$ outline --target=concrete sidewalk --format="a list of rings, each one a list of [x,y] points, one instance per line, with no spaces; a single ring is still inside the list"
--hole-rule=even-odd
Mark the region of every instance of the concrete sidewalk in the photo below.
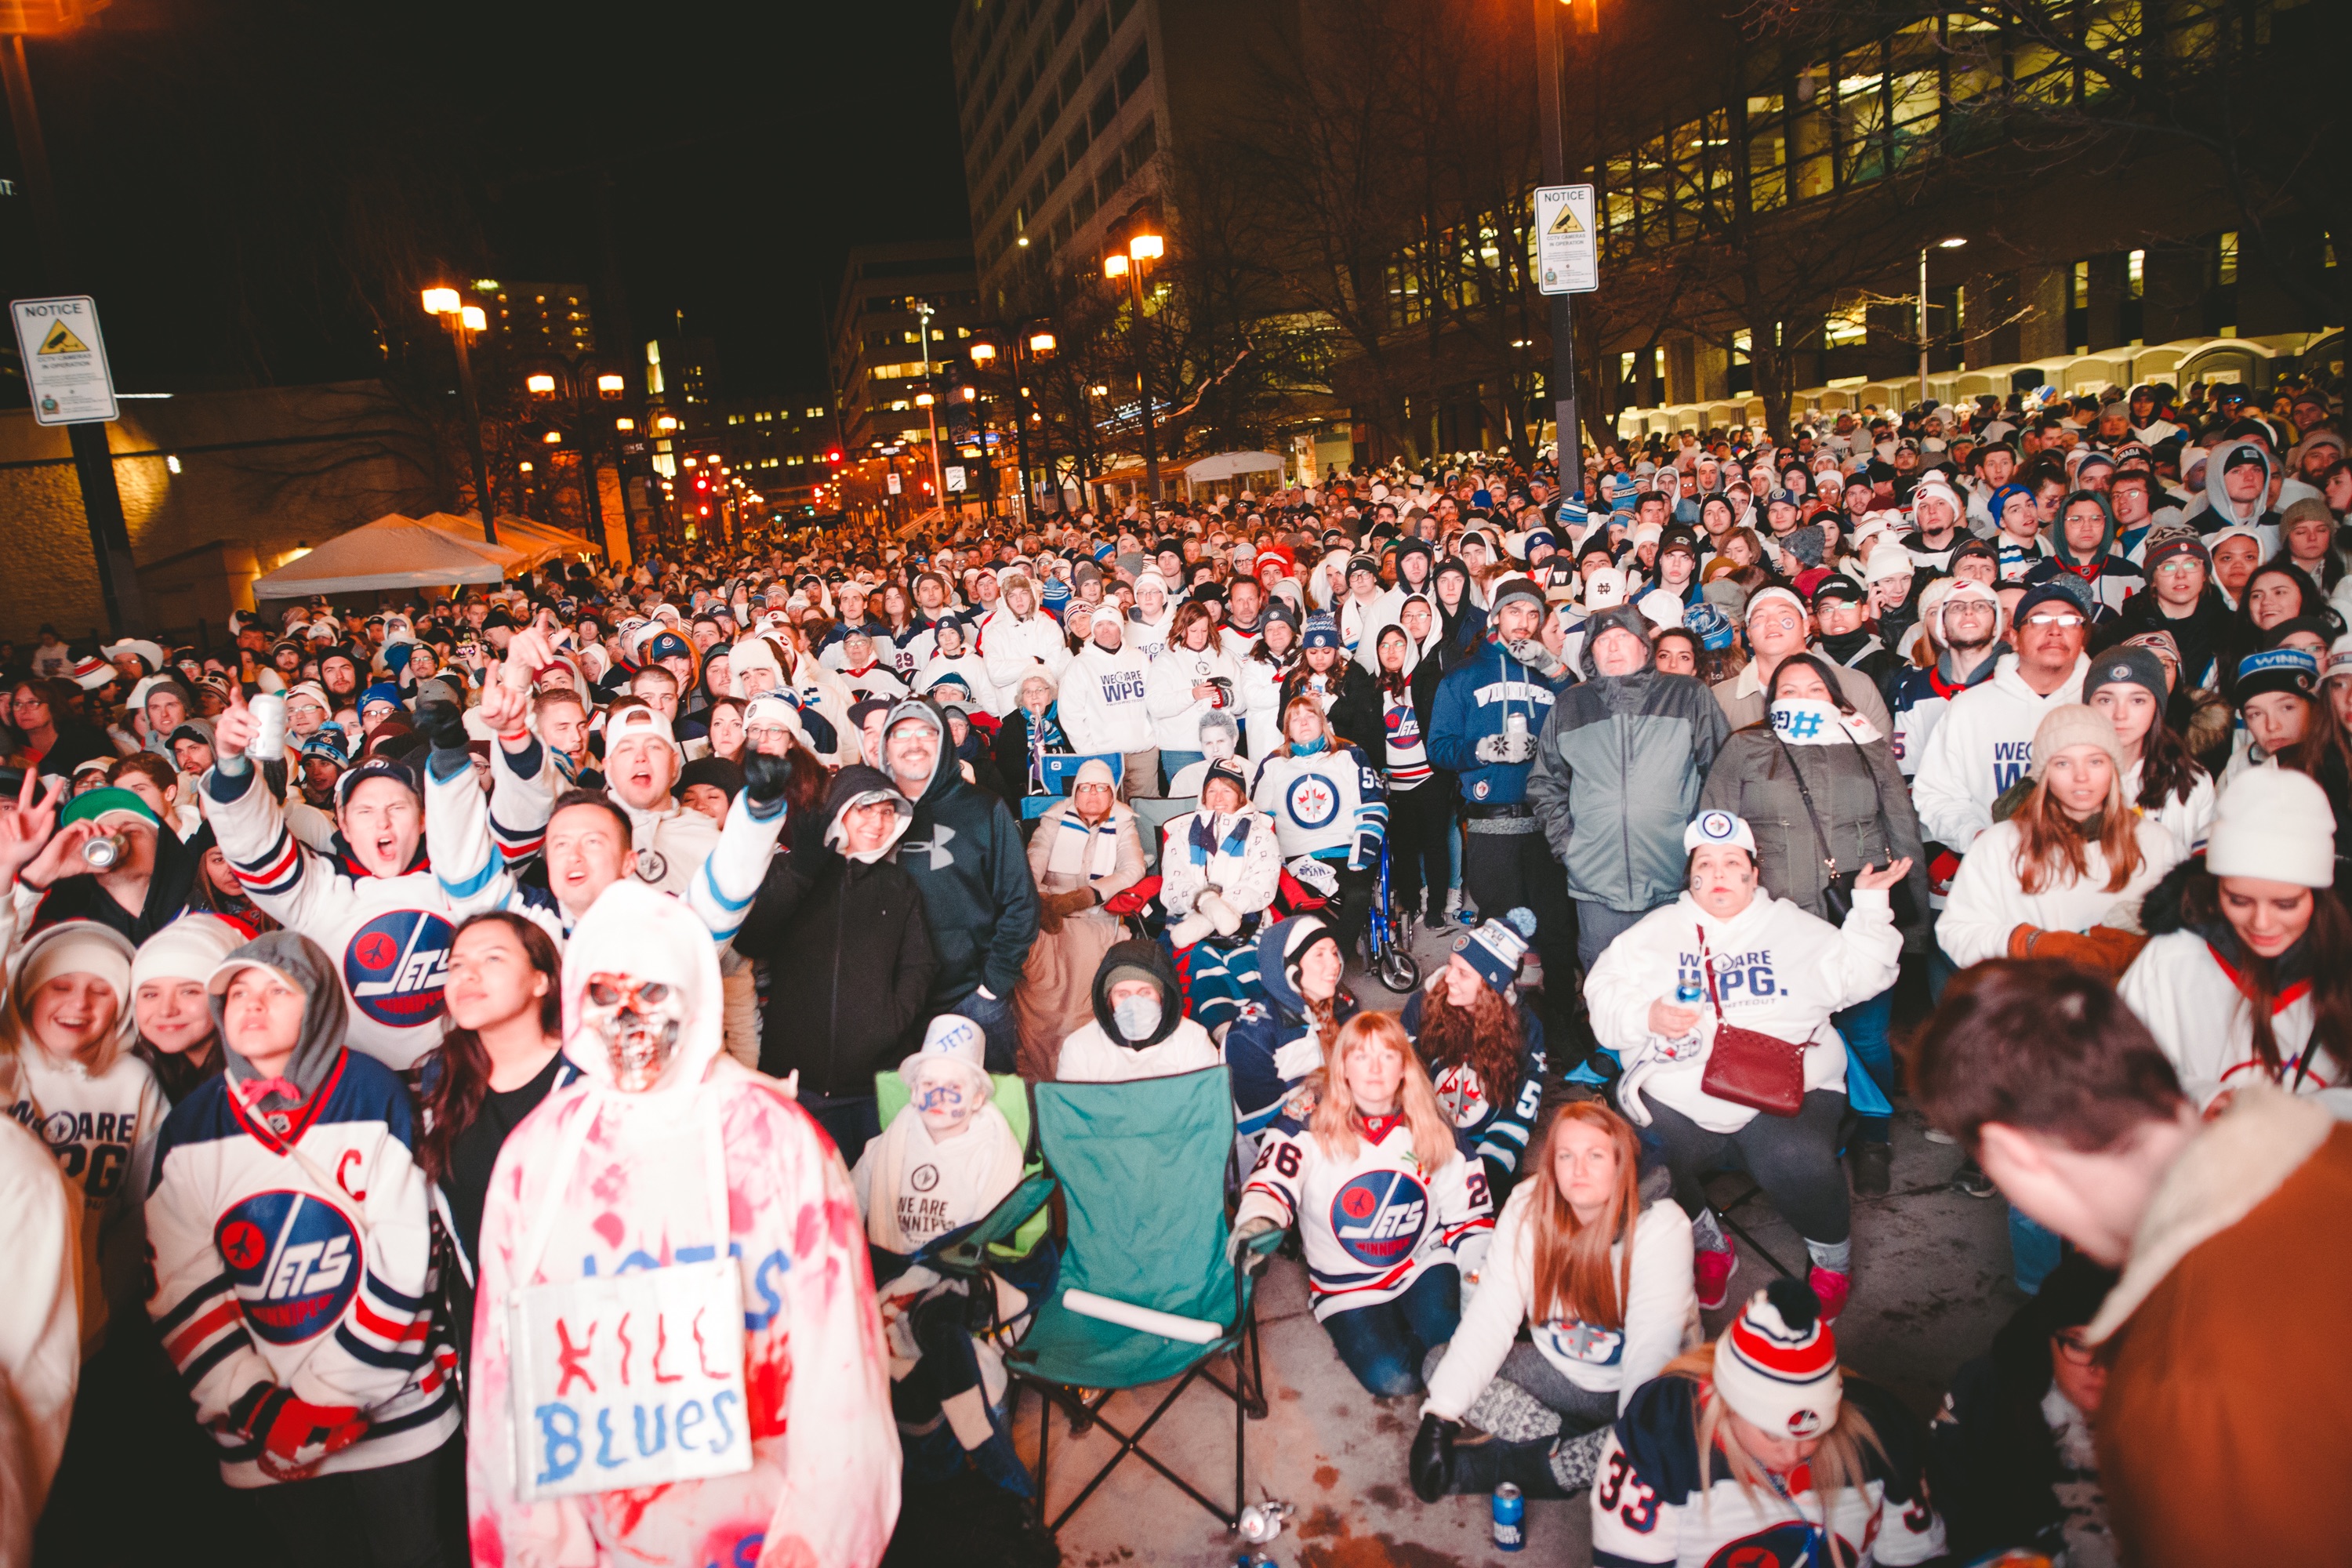
[[[1269,1415],[1248,1426],[1247,1498],[1281,1499],[1297,1506],[1291,1526],[1265,1552],[1285,1568],[1426,1568],[1508,1560],[1490,1546],[1488,1499],[1459,1496],[1424,1506],[1412,1494],[1405,1468],[1420,1401],[1373,1399],[1355,1382],[1308,1311],[1303,1266],[1277,1257],[1263,1279],[1258,1299]],[[1927,1142],[1916,1114],[1898,1108],[1893,1193],[1854,1206],[1856,1293],[1838,1329],[1843,1362],[1899,1394],[1924,1421],[1959,1363],[1988,1349],[1993,1331],[2022,1300],[2011,1283],[2003,1204],[1969,1199],[1948,1185],[1959,1152]],[[1128,1458],[1059,1533],[1064,1563],[1098,1568],[1119,1563],[1228,1566],[1249,1550],[1197,1504],[1137,1459]],[[1145,1446],[1211,1498],[1232,1496],[1233,1406],[1213,1390],[1195,1384],[1151,1433]],[[1748,1236],[1727,1309],[1706,1316],[1707,1331],[1717,1332],[1737,1303],[1772,1277],[1773,1258],[1802,1276],[1803,1244],[1760,1197],[1738,1202],[1753,1184],[1741,1175],[1717,1177],[1712,1193]],[[1528,1503],[1527,1563],[1580,1564],[1590,1562],[1587,1499]],[[1117,1447],[1098,1427],[1073,1440],[1061,1413],[1053,1415],[1054,1509],[1066,1503]],[[1166,1391],[1163,1385],[1113,1395],[1104,1413],[1130,1432]],[[1016,1435],[1024,1458],[1034,1458],[1039,1405],[1033,1395],[1022,1404]],[[1349,983],[1366,1006],[1395,1009],[1404,999],[1354,973]],[[1425,975],[1436,973],[1455,931],[1416,942]]]

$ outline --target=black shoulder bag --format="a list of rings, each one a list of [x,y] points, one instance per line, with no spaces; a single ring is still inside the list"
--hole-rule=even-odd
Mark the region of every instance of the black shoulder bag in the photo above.
[[[1806,784],[1786,742],[1775,737],[1790,767],[1821,851],[1822,865],[1826,873],[1822,900],[1830,923],[1842,926],[1853,907],[1854,873],[1840,871]],[[1888,889],[1895,922],[1900,928],[1916,921],[1916,906],[1906,879]],[[1871,783],[1877,805],[1877,818],[1883,829],[1885,822],[1883,794],[1876,774],[1859,745],[1849,733],[1846,737]]]

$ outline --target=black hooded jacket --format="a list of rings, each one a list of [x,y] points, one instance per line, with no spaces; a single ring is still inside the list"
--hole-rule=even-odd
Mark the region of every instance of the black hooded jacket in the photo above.
[[[847,859],[828,845],[817,842],[775,857],[735,942],[738,952],[770,964],[771,984],[763,1021],[760,1067],[777,1078],[799,1070],[803,1093],[833,1096],[872,1095],[876,1072],[893,1068],[919,1044],[930,1011],[925,1005],[938,969],[922,897],[912,875],[887,858],[868,865]],[[835,777],[824,808],[828,828],[861,795],[893,788],[877,770],[853,764]]]
[[[1127,1049],[1140,1050],[1160,1044],[1172,1035],[1185,1016],[1183,1000],[1171,958],[1156,942],[1137,939],[1118,942],[1106,952],[1092,983],[1090,994],[1093,1017],[1109,1041]],[[1129,968],[1143,971],[1159,987],[1161,1016],[1155,1032],[1143,1039],[1128,1039],[1116,1026],[1108,993],[1116,972]]]

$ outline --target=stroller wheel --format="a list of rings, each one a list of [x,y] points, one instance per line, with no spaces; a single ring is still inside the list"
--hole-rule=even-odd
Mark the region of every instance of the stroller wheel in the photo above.
[[[1410,994],[1419,985],[1421,978],[1420,967],[1415,960],[1400,947],[1391,947],[1381,954],[1374,972],[1381,984],[1394,994]]]

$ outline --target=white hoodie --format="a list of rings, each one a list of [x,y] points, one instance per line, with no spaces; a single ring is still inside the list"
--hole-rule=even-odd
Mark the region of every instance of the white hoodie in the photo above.
[[[935,654],[923,664],[914,679],[914,689],[919,694],[929,694],[938,680],[951,676],[961,679],[971,693],[972,700],[992,716],[1001,719],[1011,710],[1014,697],[995,684],[983,660],[970,651],[951,658]]]
[[[1587,977],[1585,995],[1592,1029],[1601,1045],[1616,1052],[1629,1071],[1646,1067],[1642,1088],[1652,1102],[1670,1107],[1710,1132],[1737,1132],[1758,1112],[1705,1093],[1700,1083],[1717,1025],[1713,1005],[1702,998],[1698,1047],[1676,1057],[1649,1028],[1648,1012],[1654,1001],[1674,998],[1681,975],[1703,975],[1711,959],[1725,1021],[1793,1042],[1804,1042],[1804,1089],[1843,1091],[1846,1051],[1830,1016],[1886,990],[1896,979],[1902,944],[1886,890],[1855,889],[1853,910],[1839,928],[1759,888],[1744,910],[1726,921],[1709,915],[1686,893],[1645,917],[1606,946]]]
[[[1150,662],[1146,698],[1154,730],[1153,743],[1164,751],[1196,752],[1201,750],[1200,723],[1202,717],[1220,707],[1220,703],[1192,696],[1192,687],[1218,679],[1227,683],[1224,704],[1239,703],[1239,671],[1213,637],[1208,647],[1197,652],[1172,643]]]
[[[1633,1393],[1697,1338],[1700,1325],[1693,1276],[1694,1248],[1689,1218],[1671,1198],[1661,1198],[1640,1214],[1633,1227],[1633,1254],[1622,1328],[1613,1329],[1572,1319],[1544,1318],[1529,1324],[1534,1347],[1564,1378],[1588,1392],[1616,1393],[1621,1414]],[[1534,1181],[1521,1181],[1504,1207],[1482,1266],[1477,1290],[1463,1314],[1445,1356],[1432,1379],[1423,1413],[1458,1421],[1500,1369],[1521,1323],[1533,1320],[1535,1225],[1529,1214],[1547,1195]],[[1625,1244],[1621,1237],[1610,1247],[1608,1275],[1612,1286],[1620,1279]]]
[[[1001,605],[981,622],[973,638],[991,681],[1002,690],[1017,691],[1020,675],[1032,661],[1045,664],[1057,678],[1072,660],[1060,623],[1039,611],[1024,618],[1016,616],[1009,605]]]
[[[2250,1005],[2203,936],[2184,930],[2152,938],[2117,984],[2120,996],[2147,1026],[2175,1069],[2185,1091],[2200,1111],[2221,1093],[2267,1078],[2253,1049]],[[2291,1000],[2273,1010],[2272,1029],[2283,1070],[2279,1085],[2295,1084],[2297,1093],[2319,1099],[2338,1120],[2352,1120],[2352,1088],[2343,1064],[2323,1048],[2295,1082],[2300,1058],[2309,1049],[2315,1010],[2308,986],[2290,988]]]
[[[1150,660],[1141,650],[1128,645],[1111,652],[1090,641],[1068,664],[1060,682],[1059,712],[1065,733],[1078,754],[1133,753],[1154,747],[1153,728],[1147,702]]]
[[[62,1455],[73,1410],[81,1351],[77,1311],[79,1207],[56,1162],[37,1135],[0,1124],[0,1255],[9,1258],[10,1283],[0,1308],[0,1382],[7,1394],[6,1441],[0,1441],[0,1564],[29,1563],[33,1532]]]
[[[572,933],[562,978],[568,1055],[583,1076],[556,1091],[506,1141],[492,1175],[481,1230],[477,1346],[469,1384],[468,1526],[477,1554],[519,1568],[579,1563],[735,1563],[766,1558],[840,1568],[873,1568],[887,1547],[898,1510],[900,1462],[863,1224],[847,1171],[814,1123],[780,1087],[721,1056],[721,984],[709,933],[680,902],[627,880],[608,889]],[[742,1350],[753,1462],[747,1472],[631,1491],[520,1501],[514,1479],[520,1449],[541,1450],[539,1433],[515,1431],[509,1312],[496,1310],[521,1288],[711,1257],[736,1258],[745,1320]],[[601,970],[672,984],[687,1016],[674,1058],[650,1091],[628,1095],[614,1087],[606,1045],[582,1022],[590,976]],[[619,1347],[582,1347],[583,1371],[611,1373],[628,1364]],[[712,1162],[722,1181],[726,1235],[713,1235]],[[543,1217],[551,1226],[534,1268],[522,1255]],[[657,1345],[636,1347],[638,1376],[662,1364]],[[574,1463],[599,1452],[593,1432]]]
[[[2080,702],[2089,659],[2080,655],[2071,675],[2046,697],[2036,693],[2017,673],[2016,656],[2004,654],[1992,678],[1954,697],[1927,739],[1914,780],[1914,799],[1924,838],[1965,853],[1979,834],[1992,826],[1991,807],[1996,798],[2031,769],[2033,736],[2050,709]]]
[[[2053,931],[2083,932],[2098,924],[2114,923],[2105,917],[2120,903],[2134,910],[2146,893],[2185,856],[2181,846],[2156,818],[2136,816],[2135,826],[2142,859],[2140,870],[2118,891],[2106,891],[2109,875],[2104,855],[2095,842],[2084,847],[2085,875],[2065,885],[2047,885],[2039,894],[2025,894],[2015,865],[2021,830],[2014,817],[1987,830],[1962,861],[1936,929],[1938,944],[1959,967],[2006,955],[2011,933],[2020,923]]]

